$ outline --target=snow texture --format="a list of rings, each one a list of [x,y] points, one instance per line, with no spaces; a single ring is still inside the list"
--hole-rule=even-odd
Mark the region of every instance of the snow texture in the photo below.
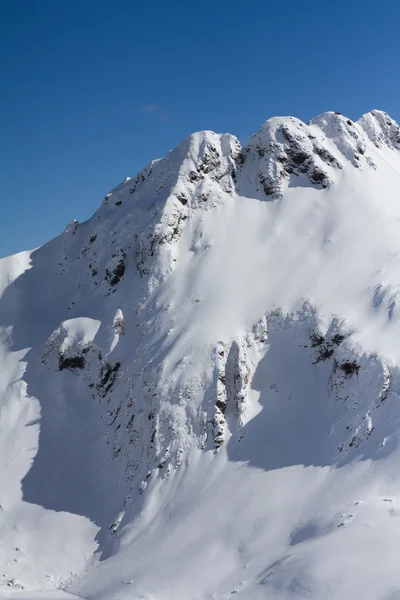
[[[268,120],[243,148],[234,136],[206,131],[190,135],[179,147],[107,193],[99,209],[87,223],[71,222],[60,236],[38,249],[0,260],[0,582],[0,597],[20,599],[153,600],[223,600],[228,598],[281,600],[357,598],[391,600],[400,597],[396,540],[400,536],[399,413],[400,387],[400,127],[386,113],[375,110],[355,122],[337,113],[324,113],[307,124],[288,116]]]

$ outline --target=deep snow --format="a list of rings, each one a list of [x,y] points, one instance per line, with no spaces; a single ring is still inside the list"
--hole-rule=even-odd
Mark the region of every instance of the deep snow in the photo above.
[[[400,492],[399,461],[400,325],[398,303],[400,284],[400,137],[398,125],[382,112],[372,111],[355,123],[337,113],[324,113],[307,125],[291,117],[269,119],[244,149],[233,136],[202,132],[190,136],[177,148],[107,194],[95,215],[82,225],[73,220],[62,235],[39,249],[0,260],[0,556],[0,595],[18,599],[78,597],[87,599],[202,600],[229,598],[290,600],[354,598],[392,600],[400,596],[397,554]]]

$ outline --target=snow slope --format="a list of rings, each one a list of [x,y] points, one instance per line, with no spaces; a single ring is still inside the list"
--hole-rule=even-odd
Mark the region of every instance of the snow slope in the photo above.
[[[243,149],[236,138],[207,131],[191,135],[180,146],[107,194],[95,215],[85,223],[70,222],[64,233],[44,246],[0,261],[0,541],[0,596],[15,598],[58,598],[170,600],[240,598],[285,600],[354,598],[391,600],[400,597],[397,550],[400,522],[399,430],[400,339],[400,128],[385,112],[373,111],[354,123],[338,113],[326,113],[305,124],[291,117],[269,119]]]

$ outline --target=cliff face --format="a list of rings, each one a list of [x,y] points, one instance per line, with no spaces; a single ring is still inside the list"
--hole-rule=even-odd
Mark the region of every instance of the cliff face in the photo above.
[[[398,529],[394,502],[400,481],[393,469],[397,459],[400,335],[397,304],[400,278],[400,127],[385,113],[373,110],[355,123],[338,113],[326,113],[305,124],[291,117],[269,119],[243,148],[235,137],[206,131],[191,135],[180,146],[107,194],[98,212],[86,223],[71,222],[63,234],[39,249],[0,260],[0,471],[3,482],[0,561],[6,590],[68,589],[88,598],[189,598],[227,598],[234,592],[245,598],[341,598],[362,594],[364,598],[389,597],[396,585],[396,568],[389,565],[369,582],[360,574],[363,568],[377,569],[376,554],[383,543],[388,554]],[[379,525],[379,532],[364,529],[369,522]]]

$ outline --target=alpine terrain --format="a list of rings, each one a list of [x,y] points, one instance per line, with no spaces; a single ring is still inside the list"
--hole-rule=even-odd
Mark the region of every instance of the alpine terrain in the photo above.
[[[275,600],[391,600],[400,599],[400,130],[387,113],[374,110],[355,122],[338,113],[328,112],[307,123],[288,117],[268,119],[244,148],[234,136],[204,131],[191,135],[172,151],[108,193],[94,216],[83,224],[73,220],[61,235],[38,249],[0,259],[0,597],[17,599],[160,600]]]

